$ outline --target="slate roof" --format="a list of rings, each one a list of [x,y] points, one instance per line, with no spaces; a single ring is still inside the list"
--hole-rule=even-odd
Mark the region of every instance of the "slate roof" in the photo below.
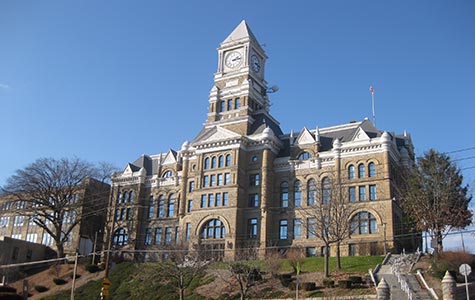
[[[277,136],[283,135],[283,133],[279,125],[280,124],[275,123],[275,121],[270,118],[265,114],[263,113],[259,113],[261,114],[253,115],[253,117],[255,120],[250,129],[250,134],[258,134],[263,132],[266,127],[269,127],[274,133]]]

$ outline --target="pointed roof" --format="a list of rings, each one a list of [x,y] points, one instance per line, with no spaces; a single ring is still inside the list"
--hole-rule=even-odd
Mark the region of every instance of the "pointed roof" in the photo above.
[[[257,41],[257,40],[244,19],[240,23],[232,32],[221,44],[222,45],[228,43],[232,43],[240,40],[249,39]]]

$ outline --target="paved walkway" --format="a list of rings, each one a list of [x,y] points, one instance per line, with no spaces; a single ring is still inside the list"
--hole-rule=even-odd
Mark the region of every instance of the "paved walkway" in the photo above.
[[[427,290],[422,288],[415,275],[410,272],[411,267],[417,258],[417,254],[405,254],[397,255],[391,254],[388,260],[381,267],[375,275],[376,279],[379,282],[383,277],[391,289],[391,300],[404,300],[411,299],[411,296],[406,293],[403,289],[404,282],[408,284],[406,290],[410,290],[412,293],[412,300],[434,300]],[[399,275],[399,281],[397,273]]]

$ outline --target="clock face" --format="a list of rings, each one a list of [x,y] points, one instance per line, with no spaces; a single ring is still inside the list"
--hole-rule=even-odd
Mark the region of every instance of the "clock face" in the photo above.
[[[251,66],[253,71],[257,73],[259,72],[261,67],[260,65],[260,61],[258,57],[254,54],[251,57]]]
[[[230,68],[235,68],[239,66],[242,62],[242,55],[240,52],[236,51],[232,51],[227,54],[225,60],[225,65]]]

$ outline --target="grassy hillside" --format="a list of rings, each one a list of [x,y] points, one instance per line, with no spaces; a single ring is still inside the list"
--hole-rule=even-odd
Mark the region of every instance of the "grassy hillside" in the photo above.
[[[111,286],[109,291],[114,300],[126,300],[130,299],[151,300],[159,299],[164,300],[173,300],[178,299],[177,292],[170,286],[166,284],[158,271],[158,263],[146,263],[140,264],[125,262],[116,266],[110,273]],[[225,291],[231,295],[238,290],[231,286],[224,287],[227,283],[219,281],[211,271],[208,275],[197,278],[187,292],[187,299],[191,300],[208,299],[219,295]],[[370,268],[374,268],[384,257],[378,256],[371,257],[342,257],[342,270],[339,276],[348,276],[348,274],[357,274],[364,276]],[[255,287],[255,295],[261,297],[272,295],[280,295],[285,296],[293,293],[289,290],[281,286],[279,281],[267,274],[261,285]],[[302,273],[313,281],[318,281],[323,271],[323,258],[305,258],[302,267]],[[84,300],[99,299],[102,281],[90,281],[90,282],[76,289],[75,300]],[[48,300],[66,300],[70,298],[69,290],[43,299]],[[287,260],[282,260],[280,271],[284,273],[292,272],[292,268]],[[331,257],[330,264],[332,273],[335,279],[339,279],[336,273],[336,261]],[[212,269],[225,269],[225,264],[216,264]],[[266,271],[266,262],[261,262],[262,269]],[[359,293],[372,293],[372,291],[355,291]],[[200,294],[193,291],[200,286]],[[346,290],[345,293],[351,293],[351,290]],[[225,299],[233,299],[232,295]]]

